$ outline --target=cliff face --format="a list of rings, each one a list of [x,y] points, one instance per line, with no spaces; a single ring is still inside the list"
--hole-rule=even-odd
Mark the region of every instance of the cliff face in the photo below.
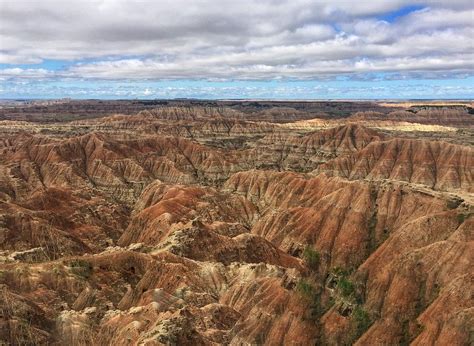
[[[378,112],[358,112],[351,116],[351,120],[380,120],[405,121],[414,123],[429,124],[451,125],[460,126],[474,126],[474,117],[472,112],[472,108],[459,106],[414,106],[407,110],[401,110],[390,112],[386,114]]]
[[[201,119],[224,118],[237,118],[245,116],[241,112],[225,107],[213,107],[191,106],[189,107],[162,107],[144,111],[137,114],[139,116],[149,117],[166,120],[194,120]]]
[[[395,139],[389,141],[373,143],[362,150],[350,156],[334,160],[318,167],[316,173],[323,172],[327,174],[345,177],[349,179],[392,180],[404,181],[417,184],[422,184],[436,190],[447,190],[454,189],[472,192],[474,184],[474,150],[470,147],[450,144],[436,141]]]
[[[312,170],[322,163],[339,156],[343,156],[361,149],[370,143],[384,138],[384,136],[376,131],[360,125],[350,123],[350,124],[338,126],[323,130],[312,132],[302,135],[297,135],[287,131],[279,130],[267,135],[257,142],[254,148],[247,151],[248,160],[253,160],[254,167],[263,168],[270,168],[280,170],[289,170],[301,172],[307,172]]]
[[[328,178],[323,175],[307,180],[297,175],[285,173],[251,172],[234,175],[227,183],[227,187],[261,203],[259,207],[269,211],[253,225],[251,232],[262,236],[288,253],[301,254],[308,244],[319,250],[320,256],[317,277],[331,277],[333,268],[344,268],[350,272],[355,290],[360,290],[355,297],[347,298],[348,293],[333,291],[329,284],[320,291],[321,296],[330,295],[336,300],[336,305],[321,317],[325,340],[333,342],[349,342],[352,319],[359,318],[360,304],[369,312],[376,321],[358,342],[362,344],[369,343],[387,343],[417,338],[421,340],[426,337],[419,333],[416,318],[431,304],[452,289],[460,300],[444,312],[442,322],[426,321],[435,316],[426,317],[423,322],[445,328],[450,316],[465,315],[464,322],[473,318],[468,311],[471,304],[462,298],[470,289],[466,288],[468,266],[472,261],[472,221],[464,221],[459,211],[449,210],[444,199],[426,195],[405,185],[396,183],[375,184],[366,182],[349,182],[335,178]],[[442,270],[448,257],[454,262],[457,270]],[[458,342],[467,336],[464,332],[454,336],[457,332],[447,331],[448,335]]]
[[[144,185],[155,179],[161,179],[166,181],[191,183],[205,180],[209,182],[223,180],[232,173],[241,169],[238,152],[234,155],[201,145],[179,137],[159,136],[150,136],[138,139],[130,139],[95,133],[91,133],[83,136],[51,141],[38,137],[33,137],[17,145],[6,148],[2,166],[4,182],[1,186],[7,186],[12,189],[14,198],[21,198],[23,191],[46,186],[83,188],[88,187],[102,187],[106,190],[122,189],[131,191],[135,185]]]
[[[8,344],[134,345],[145,344],[223,345],[259,344],[329,344],[438,344],[461,345],[470,343],[469,327],[474,323],[472,279],[473,247],[473,147],[422,138],[412,140],[350,122],[339,124],[324,120],[324,130],[299,130],[298,124],[277,124],[248,120],[265,115],[274,121],[294,111],[288,108],[245,113],[225,108],[166,107],[146,110],[135,116],[118,115],[46,129],[34,123],[22,124],[20,133],[14,125],[0,141],[0,289],[0,340]],[[295,112],[295,119],[302,119],[304,111]]]

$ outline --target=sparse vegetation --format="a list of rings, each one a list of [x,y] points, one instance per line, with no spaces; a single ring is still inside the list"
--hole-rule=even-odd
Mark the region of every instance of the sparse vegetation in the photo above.
[[[410,320],[406,319],[402,321],[402,330],[399,345],[403,346],[407,346],[411,344],[423,330],[424,326],[420,324],[416,321],[411,322],[410,324]]]
[[[322,309],[321,310],[320,296],[315,287],[308,280],[304,279],[300,279],[296,286],[296,290],[301,297],[307,302],[308,306],[308,317],[312,320],[316,320],[320,317]]]
[[[349,271],[343,268],[339,267],[334,267],[332,270],[333,274],[337,276],[340,276],[345,277],[349,275]]]
[[[315,290],[313,286],[308,280],[304,279],[300,279],[296,285],[296,290],[303,298],[308,299],[312,299],[315,293]]]
[[[19,267],[15,268],[15,273],[19,276],[27,276],[29,275],[29,271],[28,267],[24,266]]]
[[[337,284],[337,287],[343,297],[349,297],[354,294],[355,289],[354,284],[347,278],[343,276],[343,277],[340,278]]]
[[[459,224],[461,224],[471,215],[469,214],[459,213],[461,214],[457,214],[457,220]]]
[[[315,271],[319,268],[320,260],[320,253],[316,250],[309,246],[307,246],[304,250],[302,254],[303,259],[306,264],[310,269],[310,270]]]
[[[93,271],[93,267],[91,263],[85,260],[79,259],[75,259],[77,260],[73,260],[70,264],[71,270],[72,273],[76,275],[87,279],[88,278],[92,275]]]
[[[52,272],[57,276],[61,276],[63,273],[62,269],[59,265],[55,265],[52,269]]]
[[[399,345],[402,346],[408,346],[410,343],[410,338],[411,340],[410,333],[410,321],[407,319],[402,322],[402,331],[400,340]]]
[[[365,333],[372,323],[370,316],[367,311],[365,311],[362,307],[358,306],[356,306],[352,312],[351,319],[352,324],[353,322],[353,340],[357,340],[359,337]]]
[[[351,324],[351,332],[349,336],[349,339],[351,343],[355,341],[369,328],[372,323],[372,320],[368,312],[364,310],[362,306],[364,302],[363,295],[356,289],[361,284],[351,280],[349,271],[343,268],[337,267],[332,270],[327,283],[332,288],[331,295],[332,301],[336,303],[338,312],[344,316],[350,316]]]
[[[376,226],[378,221],[377,214],[377,210],[374,210],[368,222],[368,231],[369,235],[368,248],[369,253],[370,253],[374,252],[378,245],[377,243],[376,234]]]

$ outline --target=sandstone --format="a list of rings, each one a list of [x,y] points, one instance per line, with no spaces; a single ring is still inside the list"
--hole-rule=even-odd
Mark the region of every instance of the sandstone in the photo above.
[[[391,107],[373,103],[235,101],[165,101],[148,106],[124,102],[97,104],[97,114],[79,120],[78,113],[96,103],[84,100],[83,110],[80,102],[49,104],[37,108],[1,111],[12,116],[0,124],[0,306],[0,344],[128,345],[133,344],[231,345],[388,344],[432,344],[461,345],[470,343],[469,327],[473,322],[472,280],[474,212],[472,144],[466,140],[470,133],[470,106],[427,107],[414,104]],[[40,121],[27,121],[50,109],[64,109],[74,122],[54,121],[51,114]]]

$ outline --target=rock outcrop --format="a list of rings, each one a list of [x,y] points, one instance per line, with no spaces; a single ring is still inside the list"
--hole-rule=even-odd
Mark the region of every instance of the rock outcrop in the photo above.
[[[0,344],[139,345],[287,345],[348,345],[425,344],[466,345],[472,340],[473,308],[474,216],[473,147],[465,141],[470,127],[447,113],[436,123],[465,129],[432,126],[410,136],[399,120],[369,120],[395,116],[382,107],[367,103],[290,103],[214,101],[186,101],[184,107],[177,101],[151,101],[150,106],[117,102],[116,114],[78,121],[76,104],[70,106],[75,122],[42,123],[7,120],[0,127]],[[429,108],[398,117],[414,127],[410,119],[426,119],[425,124],[436,122]],[[377,112],[344,120],[348,109],[369,110]],[[458,144],[432,140],[437,136],[450,137]],[[47,109],[66,107],[68,102],[41,106]],[[333,108],[339,119],[328,119]],[[101,104],[98,113],[108,107]]]
[[[303,172],[307,172],[312,170],[322,163],[334,158],[358,151],[374,141],[382,140],[384,136],[376,131],[357,124],[350,124],[334,127],[301,135],[292,134],[285,131],[276,131],[266,136],[257,142],[254,148],[247,152],[248,160],[253,160],[253,166],[259,168],[270,168],[280,170],[287,170]]]
[[[323,172],[330,175],[341,176],[353,180],[363,179],[376,180],[387,180],[404,181],[416,184],[422,184],[436,190],[462,190],[470,192],[474,192],[474,150],[469,147],[434,141],[420,140],[392,139],[392,140],[372,143],[360,151],[349,156],[333,160],[317,168],[316,173]]]
[[[474,116],[471,107],[451,106],[413,106],[407,110],[394,111],[387,114],[376,112],[358,112],[351,116],[351,120],[379,120],[402,121],[424,124],[435,124],[461,126],[474,126]]]

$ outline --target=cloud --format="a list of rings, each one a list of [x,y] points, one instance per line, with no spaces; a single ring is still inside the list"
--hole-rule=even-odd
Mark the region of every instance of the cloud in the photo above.
[[[12,68],[7,68],[2,70],[2,78],[12,78],[19,79],[17,78],[39,79],[43,79],[51,77],[54,77],[54,72],[46,70],[41,68],[37,69],[32,69]]]
[[[422,82],[403,84],[393,81],[378,83],[361,83],[349,81],[337,83],[332,81],[322,82],[279,83],[256,82],[243,82],[234,84],[206,83],[202,84],[197,82],[184,85],[178,82],[162,83],[153,82],[149,83],[136,81],[97,83],[77,82],[73,84],[30,80],[13,82],[9,91],[0,91],[4,97],[17,97],[14,95],[21,95],[26,98],[57,98],[59,94],[63,97],[82,98],[174,98],[179,97],[216,99],[244,98],[251,99],[352,99],[366,99],[383,98],[387,99],[428,98],[470,98],[474,93],[474,84],[452,85],[446,85],[442,83],[430,83]]]
[[[353,3],[348,1],[276,0],[197,0],[193,1],[177,0],[143,1],[105,0],[62,1],[3,0],[0,4],[0,63],[9,65],[0,71],[0,75],[4,80],[45,78],[60,79],[68,78],[115,79],[196,79],[217,80],[318,79],[335,78],[341,75],[381,73],[444,75],[449,71],[455,75],[471,75],[473,70],[474,6],[471,1],[415,1],[393,0]],[[385,14],[402,9],[409,5],[417,5],[422,8],[403,15],[390,23],[379,19]],[[54,71],[41,65],[42,61],[51,59],[64,61],[67,67]]]

